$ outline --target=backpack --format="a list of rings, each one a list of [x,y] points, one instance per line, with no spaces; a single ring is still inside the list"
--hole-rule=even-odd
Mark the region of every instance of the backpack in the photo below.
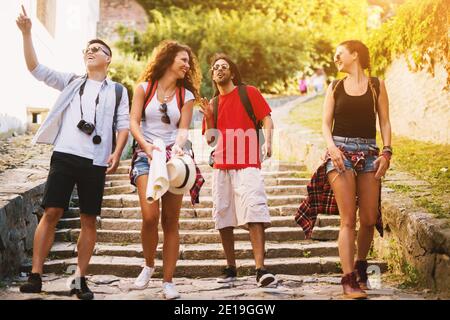
[[[238,87],[238,91],[241,102],[245,109],[249,117],[252,121],[257,132],[257,136],[260,154],[260,159],[264,158],[263,157],[261,146],[266,142],[263,133],[262,135],[263,122],[257,120],[252,106],[248,94],[247,89],[245,84],[239,84]],[[215,96],[212,100],[213,108],[214,128],[217,128],[218,114],[219,96]],[[209,160],[209,164],[212,168],[214,165],[214,155],[215,149],[211,151]]]
[[[115,82],[115,106],[113,118],[112,131],[112,154],[115,150],[116,146],[116,140],[117,138],[115,132],[116,134],[117,118],[117,112],[122,98],[124,86],[119,83]],[[81,78],[80,76],[74,75],[69,80],[68,84],[69,84],[74,80],[77,78]]]

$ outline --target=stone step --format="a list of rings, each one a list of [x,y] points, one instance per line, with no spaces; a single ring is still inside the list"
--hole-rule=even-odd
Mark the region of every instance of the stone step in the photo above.
[[[122,243],[120,244],[140,243],[142,238],[139,230],[104,230],[102,229],[97,231],[97,241],[99,242]],[[180,230],[180,244],[211,243],[220,243],[220,236],[217,230],[212,229],[208,230]],[[285,241],[304,240],[304,234],[300,227],[270,227],[265,232],[266,241],[276,241],[280,242]],[[325,241],[338,239],[339,227],[332,227],[318,227],[314,229],[312,236],[312,240],[321,240]],[[60,229],[56,231],[55,241],[66,241],[77,242],[80,231],[80,229]],[[249,235],[247,231],[240,229],[234,231],[235,241],[249,240]],[[164,238],[162,232],[158,232],[160,239]]]
[[[105,184],[104,192],[104,196],[113,195],[128,194],[132,194],[136,192],[137,192],[137,188],[129,183],[126,183],[126,184],[114,186],[106,186]]]
[[[142,219],[133,219],[127,218],[123,219],[117,218],[102,218],[97,224],[97,229],[114,230],[141,230],[142,223]],[[185,218],[180,219],[179,226],[181,230],[201,230],[214,229],[215,225],[212,218]],[[298,227],[292,216],[274,216],[276,217],[271,217],[272,227]],[[64,218],[60,220],[57,227],[60,229],[76,229],[81,227],[79,216],[74,218]],[[315,223],[319,226],[339,226],[339,216],[334,216],[332,217],[324,217]]]
[[[268,161],[264,161],[261,167],[261,171],[303,171],[308,170],[306,166],[302,164],[291,163],[287,162],[282,162],[274,161],[272,162]],[[120,164],[115,173],[116,174],[128,174],[129,172],[131,161],[129,160],[122,160]],[[213,169],[208,164],[204,163],[198,163],[198,166],[202,173],[211,172]]]
[[[289,185],[285,186],[266,186],[265,189],[267,195],[306,195],[307,191],[306,186],[296,185]],[[118,186],[110,187],[105,187],[104,192],[104,196],[111,195],[132,194],[136,192],[137,195],[137,189],[132,185],[128,183],[127,185]],[[212,191],[211,187],[207,187],[203,186],[200,192],[200,197],[207,196],[212,196]]]
[[[338,247],[336,242],[321,242],[307,241],[297,242],[286,242],[282,243],[270,242],[266,242],[265,247],[265,255],[266,259],[278,258],[301,257],[315,257],[338,256]],[[220,259],[225,259],[222,244],[189,244],[187,245],[180,245],[179,260],[197,260]],[[101,256],[111,256],[134,257],[143,258],[143,250],[141,244],[120,245],[107,243],[97,243],[94,251],[94,255]],[[75,257],[77,256],[77,249],[75,243],[67,242],[59,242],[54,244],[51,250],[51,256],[55,259],[61,259]],[[235,254],[237,259],[253,259],[253,253],[251,244],[247,241],[235,241]],[[156,259],[162,259],[162,242],[158,245]]]
[[[294,171],[291,170],[287,171],[262,171],[262,176],[264,177],[281,178],[294,177],[294,175],[299,173],[299,171]],[[127,174],[116,174],[118,173],[114,174],[106,175],[106,181],[127,180],[129,181],[129,175]],[[205,179],[207,180],[212,178],[211,173],[209,172],[204,172],[206,173],[202,173]]]
[[[264,179],[264,183],[266,187],[277,186],[305,186],[309,183],[310,179],[304,178],[295,178],[290,177],[284,178],[273,178],[267,175]],[[105,182],[105,187],[131,186],[129,180],[111,180]],[[212,183],[212,179],[207,179],[204,184],[203,188],[211,187]]]
[[[103,197],[102,207],[115,208],[123,208],[136,207],[140,206],[139,200],[136,194],[130,195],[111,195]],[[269,207],[273,206],[292,205],[299,205],[301,201],[305,199],[305,196],[301,195],[290,195],[286,196],[282,195],[268,195],[268,203]],[[213,204],[212,201],[212,197],[202,196],[204,197],[200,197],[200,203],[195,205],[195,208],[212,208]],[[182,204],[182,207],[187,208],[191,208],[192,206],[190,197],[184,196]],[[75,207],[79,205],[78,196],[74,196],[71,200],[71,205]]]
[[[308,258],[282,258],[266,259],[265,262],[267,269],[276,274],[301,275],[305,275],[335,273],[340,273],[341,269],[338,257]],[[134,278],[139,274],[144,263],[144,258],[132,257],[93,256],[88,269],[88,273],[98,275],[114,275],[120,277]],[[216,277],[220,275],[225,264],[225,260],[213,259],[208,260],[178,260],[175,272],[175,277],[186,277],[190,278],[199,277]],[[58,259],[46,262],[44,268],[44,273],[62,273],[71,270],[77,263],[77,258],[69,258],[67,259]],[[243,276],[254,275],[255,267],[253,259],[237,259],[238,272],[238,276]],[[162,260],[155,260],[156,271],[153,276],[156,278],[162,278]],[[379,265],[381,272],[387,271],[387,263],[380,261],[369,261],[369,265]]]
[[[106,208],[102,208],[101,217],[104,218],[120,218],[141,219],[141,211],[140,207],[116,208]],[[180,219],[189,218],[212,218],[212,208],[198,208],[194,209],[190,208],[181,208],[180,215]],[[293,218],[298,208],[298,204],[293,205],[273,206],[269,208],[270,215],[273,217],[278,216],[289,216]],[[71,208],[64,213],[64,218],[73,218],[79,216],[79,208]],[[319,220],[328,218],[333,219],[339,220],[339,216],[333,216],[319,215],[318,218]]]

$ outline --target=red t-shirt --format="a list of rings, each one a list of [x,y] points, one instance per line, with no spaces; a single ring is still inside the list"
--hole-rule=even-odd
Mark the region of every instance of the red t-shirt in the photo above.
[[[233,91],[225,95],[220,95],[218,109],[217,127],[219,134],[214,156],[214,168],[223,170],[240,169],[251,167],[261,168],[259,149],[256,132],[254,125],[247,113],[244,106],[241,102],[237,86]],[[271,109],[266,101],[259,91],[254,86],[247,86],[247,92],[257,121],[261,120],[271,113]],[[202,132],[204,135],[206,126],[204,118]]]

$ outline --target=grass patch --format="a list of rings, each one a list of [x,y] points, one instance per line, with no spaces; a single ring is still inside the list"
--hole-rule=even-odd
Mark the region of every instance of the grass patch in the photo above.
[[[324,98],[324,96],[318,96],[309,101],[300,104],[293,108],[290,113],[289,116],[288,124],[294,125],[299,124],[312,130],[316,133],[321,133],[322,119],[322,113]]]
[[[311,173],[305,172],[301,171],[303,172],[296,172],[292,174],[292,177],[297,178],[311,178]]]
[[[415,199],[415,203],[440,218],[450,218],[450,173],[449,169],[450,161],[450,146],[414,140],[404,137],[393,135],[392,140],[392,144],[394,148],[393,164],[398,170],[408,172],[420,179],[430,183],[429,191],[432,195]]]
[[[403,289],[410,288],[415,288],[419,287],[421,282],[421,278],[419,273],[417,269],[411,265],[402,257],[400,244],[392,237],[389,241],[387,256],[385,257],[388,263],[388,267],[390,274],[389,276],[391,280],[396,282],[399,288]]]

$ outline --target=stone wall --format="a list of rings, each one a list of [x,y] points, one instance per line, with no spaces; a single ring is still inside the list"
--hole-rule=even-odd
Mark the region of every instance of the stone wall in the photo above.
[[[442,65],[436,65],[434,72],[434,77],[426,71],[412,72],[408,69],[405,58],[399,58],[393,62],[387,71],[385,76],[387,89],[390,102],[390,117],[393,130],[394,133],[414,139],[444,144],[450,144],[450,91],[443,90],[446,84],[447,73]]]
[[[43,159],[35,159],[31,160],[23,167],[19,169],[8,170],[0,176],[0,279],[8,276],[17,275],[20,269],[21,265],[29,263],[33,244],[34,233],[38,222],[38,217],[43,211],[40,207],[40,203],[44,189],[46,177],[48,172],[49,159],[44,157]]]
[[[135,0],[100,0],[100,20],[98,26],[97,33],[99,38],[106,39],[110,41],[115,41],[119,39],[115,29],[120,25],[122,25],[141,31],[145,31],[148,20],[147,14],[144,8]]]
[[[389,261],[392,268],[405,272],[408,277],[417,277],[417,281],[423,286],[450,295],[450,227],[446,219],[436,219],[422,209],[415,207],[412,200],[403,195],[397,193],[385,194],[382,204],[382,208],[385,231],[384,238],[375,237],[375,248],[379,256]]]

